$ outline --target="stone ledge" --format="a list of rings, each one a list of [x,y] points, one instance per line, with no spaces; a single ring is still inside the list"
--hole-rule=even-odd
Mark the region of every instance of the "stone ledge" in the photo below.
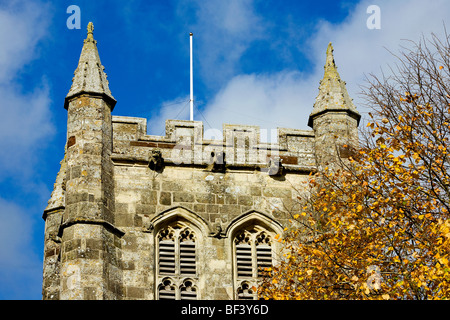
[[[104,220],[100,219],[81,218],[77,218],[72,220],[67,221],[62,224],[61,225],[58,236],[62,237],[61,236],[64,229],[73,225],[78,224],[87,224],[100,225],[104,227],[113,233],[120,237],[125,236],[125,232],[119,229],[110,223]]]
[[[115,153],[111,155],[111,159],[115,165],[131,165],[148,166],[149,158],[142,156],[135,156]],[[316,166],[312,165],[305,165],[299,164],[299,158],[295,156],[287,156],[283,155],[279,157],[284,161],[282,163],[284,168],[288,171],[293,172],[311,172],[317,170]],[[226,163],[225,166],[227,169],[238,170],[255,170],[263,172],[267,172],[268,168],[266,163],[257,162],[253,163],[237,163]],[[207,169],[210,163],[206,161],[192,161],[192,163],[179,163],[169,158],[164,158],[164,166],[189,167],[195,167],[201,169]]]

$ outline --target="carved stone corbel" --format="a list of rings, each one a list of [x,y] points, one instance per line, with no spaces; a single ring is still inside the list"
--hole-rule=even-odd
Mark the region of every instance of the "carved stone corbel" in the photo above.
[[[207,169],[213,172],[225,172],[226,168],[225,156],[225,152],[221,151],[216,151],[218,152],[213,151],[211,154],[210,164]]]
[[[220,223],[215,223],[214,225],[215,231],[209,233],[211,234],[208,234],[212,237],[220,239],[225,237],[225,233],[224,235],[222,227]]]
[[[150,169],[157,172],[161,172],[164,166],[164,160],[162,156],[161,152],[159,149],[155,149],[153,150],[152,150],[149,158],[149,162],[148,165]]]
[[[142,231],[146,233],[152,233],[154,229],[154,226],[152,222],[151,221],[150,217],[149,217],[145,215],[145,216],[142,217]]]
[[[268,166],[268,174],[271,176],[279,176],[283,174],[283,172],[282,159],[279,157],[273,157],[269,159]]]

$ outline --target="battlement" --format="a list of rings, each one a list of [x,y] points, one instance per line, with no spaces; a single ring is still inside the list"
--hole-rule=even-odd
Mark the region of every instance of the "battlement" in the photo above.
[[[165,136],[147,135],[147,120],[143,118],[112,116],[114,145],[112,158],[116,163],[125,162],[143,162],[148,163],[151,159],[153,151],[159,151],[165,164],[205,166],[217,171],[232,168],[269,170],[271,164],[277,165],[281,163],[283,169],[294,171],[310,171],[315,168],[314,147],[314,131],[284,128],[277,128],[278,143],[261,142],[261,131],[259,126],[224,124],[222,132],[210,128],[207,135],[215,139],[205,138],[203,122],[199,121],[173,120],[166,120],[165,127]],[[215,138],[222,136],[220,140]]]

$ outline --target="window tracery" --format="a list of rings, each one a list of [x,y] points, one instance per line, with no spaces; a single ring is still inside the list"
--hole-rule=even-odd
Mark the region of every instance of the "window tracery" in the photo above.
[[[236,293],[237,299],[256,299],[256,292],[250,288],[256,285],[257,281],[264,276],[266,269],[272,266],[272,235],[260,226],[252,226],[251,228],[247,228],[237,233],[234,239],[235,280],[235,285],[237,289]]]
[[[188,227],[178,223],[176,224],[167,226],[159,231],[156,237],[157,241],[157,274],[160,284],[158,290],[160,299],[186,299],[190,300],[197,299],[197,290],[194,283],[197,279],[197,274],[196,237],[194,231]]]
[[[245,281],[241,283],[237,290],[237,294],[238,300],[254,300],[255,298],[256,293],[254,292],[249,283],[250,282]]]

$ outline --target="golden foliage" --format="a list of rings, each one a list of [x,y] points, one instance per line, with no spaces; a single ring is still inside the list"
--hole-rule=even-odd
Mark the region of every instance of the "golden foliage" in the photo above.
[[[270,270],[258,289],[259,296],[266,299],[448,299],[450,295],[450,223],[449,219],[450,179],[449,169],[450,107],[450,74],[446,73],[450,65],[450,48],[433,38],[440,58],[435,57],[426,46],[418,46],[417,50],[403,56],[405,62],[394,85],[387,80],[383,82],[376,80],[365,94],[375,109],[367,128],[367,138],[360,150],[337,170],[320,172],[311,178],[310,187],[311,192],[302,212],[293,216],[296,223],[279,238],[284,244],[284,259]]]

